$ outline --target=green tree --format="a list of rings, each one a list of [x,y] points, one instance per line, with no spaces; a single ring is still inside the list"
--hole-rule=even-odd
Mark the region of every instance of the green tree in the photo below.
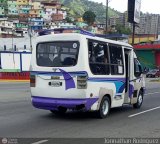
[[[70,23],[73,22],[71,18],[72,17],[67,16],[66,18],[66,22]]]
[[[129,34],[127,35],[131,34],[131,32],[130,28],[126,28],[126,27],[120,24],[117,24],[115,28],[116,28],[117,32],[117,33],[124,34]]]
[[[94,12],[90,11],[86,11],[83,15],[83,20],[90,26],[94,23],[96,16]]]

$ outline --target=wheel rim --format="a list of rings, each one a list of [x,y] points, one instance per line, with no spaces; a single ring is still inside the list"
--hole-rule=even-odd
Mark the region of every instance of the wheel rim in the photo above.
[[[143,99],[142,95],[139,95],[138,102],[139,105],[141,105],[143,101]]]
[[[106,99],[103,103],[102,108],[103,115],[107,115],[109,108],[109,104],[107,100]]]

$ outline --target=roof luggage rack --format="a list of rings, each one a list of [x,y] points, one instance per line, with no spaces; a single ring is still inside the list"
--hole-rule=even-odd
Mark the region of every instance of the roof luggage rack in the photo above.
[[[95,37],[95,34],[92,33],[85,30],[83,30],[79,28],[55,28],[57,29],[43,30],[38,33],[39,35],[40,36],[49,35],[53,33],[53,34],[66,33],[77,33],[81,34]]]

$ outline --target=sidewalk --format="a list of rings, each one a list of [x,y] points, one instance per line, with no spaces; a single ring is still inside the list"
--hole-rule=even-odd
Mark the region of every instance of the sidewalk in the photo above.
[[[30,80],[4,80],[0,79],[0,82],[30,82]]]
[[[146,78],[146,87],[147,89],[160,88],[160,78]]]

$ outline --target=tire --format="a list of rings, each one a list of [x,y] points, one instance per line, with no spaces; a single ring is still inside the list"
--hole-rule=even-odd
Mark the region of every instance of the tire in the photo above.
[[[138,109],[142,106],[143,100],[143,93],[144,92],[140,91],[137,99],[137,103],[133,104],[133,107],[137,109]]]
[[[98,109],[97,114],[98,118],[102,119],[107,117],[109,113],[110,109],[111,103],[110,99],[108,97],[104,97],[101,102],[99,110]]]
[[[67,112],[67,108],[59,107],[58,110],[50,110],[53,114],[58,115],[63,115]]]

